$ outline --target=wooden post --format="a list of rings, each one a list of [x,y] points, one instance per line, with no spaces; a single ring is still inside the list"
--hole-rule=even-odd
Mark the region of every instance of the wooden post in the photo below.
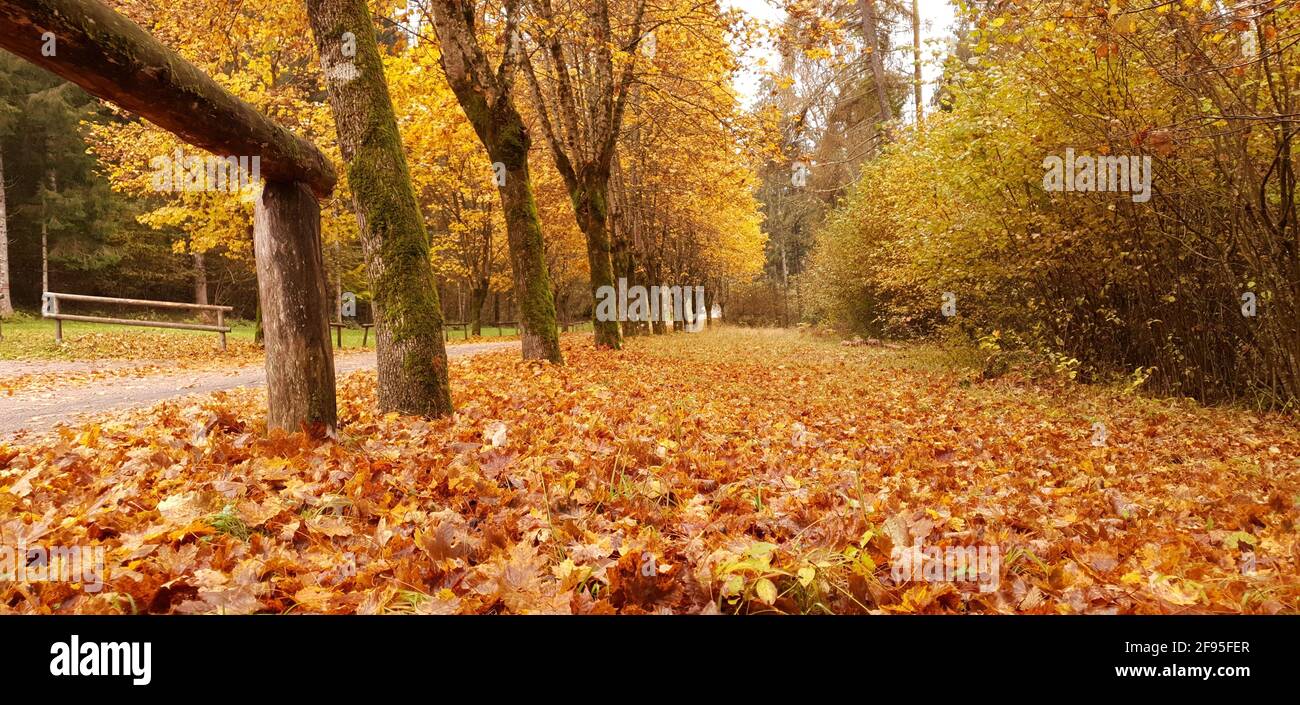
[[[54,318],[55,323],[56,343],[62,344],[63,340],[62,320],[58,318]],[[51,312],[56,315],[59,313],[58,298],[51,295],[49,302]]]
[[[263,317],[268,396],[268,427],[295,431],[304,426],[331,432],[336,428],[336,402],[334,368],[328,322],[329,300],[320,235],[320,210],[311,189],[303,182],[267,182],[257,203],[254,218],[254,239],[259,291]]]
[[[220,331],[220,344],[223,352],[227,350],[227,340],[225,331]],[[217,327],[224,327],[224,310],[217,310]]]

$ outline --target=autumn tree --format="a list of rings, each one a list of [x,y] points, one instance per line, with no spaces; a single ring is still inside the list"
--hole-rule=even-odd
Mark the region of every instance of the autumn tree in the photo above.
[[[360,228],[374,300],[380,409],[439,417],[451,412],[441,306],[433,281],[426,232],[412,186],[369,10],[365,0],[307,0],[308,16],[317,45]]]
[[[1083,379],[1125,378],[1129,383],[1212,401],[1231,400],[1272,407],[1293,407],[1300,394],[1300,263],[1296,255],[1296,157],[1291,119],[1298,107],[1300,15],[1294,6],[1161,5],[1137,10],[1058,0],[1043,5],[971,7],[963,43],[947,62],[943,109],[927,115],[925,130],[906,134],[870,163],[819,232],[813,275],[817,317],[863,330],[903,336],[937,331],[973,340],[1002,356],[1039,354],[1058,370]],[[1070,160],[1071,187],[1052,181],[1052,165]],[[944,316],[940,307],[946,295],[957,315]]]
[[[316,96],[316,76],[311,69],[315,53],[303,7],[297,4],[242,4],[236,13],[222,0],[195,0],[182,6],[115,0],[110,4],[207,73],[219,78],[230,91],[315,141],[334,162],[339,158],[329,109]],[[210,190],[160,189],[154,182],[156,157],[195,156],[196,152],[170,133],[125,111],[115,110],[111,118],[88,125],[86,139],[114,190],[128,196],[140,211],[137,221],[172,239],[171,247],[178,257],[188,257],[191,290],[197,303],[206,294],[214,265],[229,263],[233,272],[216,272],[227,277],[241,276],[251,283],[253,254],[252,237],[255,188],[232,192]],[[322,206],[322,236],[327,264],[332,266],[335,299],[348,277],[348,288],[363,288],[364,284],[351,276],[356,225],[345,183]],[[129,234],[134,246],[141,238]]]
[[[388,60],[388,74],[417,197],[430,232],[433,269],[440,281],[454,282],[462,311],[473,335],[481,335],[485,303],[491,290],[510,290],[508,277],[500,277],[508,258],[504,235],[505,227],[490,159],[441,73],[437,43],[426,35],[408,43]],[[468,291],[468,312],[463,311]],[[444,289],[444,301],[451,298]]]
[[[527,28],[538,48],[536,61],[528,52],[521,56],[536,107],[557,168],[568,187],[578,225],[586,237],[593,301],[600,287],[615,285],[609,224],[609,184],[612,166],[636,64],[635,52],[642,39],[646,6],[645,0],[637,0],[630,11],[625,34],[615,37],[609,0],[596,0],[568,7],[564,16],[559,16],[549,0],[535,0],[536,19]],[[594,321],[596,345],[618,349],[622,345],[619,321]],[[574,86],[574,76],[582,76],[583,85]]]
[[[756,181],[750,160],[741,156],[762,139],[755,123],[743,116],[730,83],[738,67],[730,51],[730,18],[712,8],[685,4],[661,7],[665,21],[656,21],[654,51],[645,53],[630,92],[610,184],[610,229],[615,246],[616,275],[644,285],[704,286],[708,308],[732,284],[746,282],[762,269],[764,238],[754,196]],[[650,326],[628,325],[625,333],[650,330],[662,334],[671,329],[670,321],[659,321]]]

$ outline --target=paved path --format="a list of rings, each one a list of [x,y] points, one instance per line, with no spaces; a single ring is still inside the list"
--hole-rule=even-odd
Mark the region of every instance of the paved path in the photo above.
[[[192,371],[132,377],[114,377],[102,383],[73,386],[55,390],[31,391],[0,398],[0,439],[9,439],[22,430],[37,433],[48,430],[57,424],[71,422],[80,416],[149,405],[167,399],[194,394],[204,394],[237,387],[260,386],[265,383],[265,370],[262,364],[220,370]],[[53,362],[0,363],[0,376],[85,369],[94,363]],[[447,345],[448,357],[455,358],[519,346],[516,341]],[[336,355],[335,365],[337,374],[375,368],[374,352]]]

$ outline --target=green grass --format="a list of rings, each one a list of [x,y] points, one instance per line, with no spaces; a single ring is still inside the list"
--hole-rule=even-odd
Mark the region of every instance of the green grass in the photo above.
[[[233,505],[227,504],[222,511],[208,516],[205,521],[219,533],[230,535],[242,541],[247,541],[252,533],[247,524],[235,513]]]
[[[16,313],[14,317],[0,321],[0,330],[7,339],[12,332],[18,337],[25,337],[30,334],[42,334],[54,340],[55,322],[38,315],[24,312]],[[120,332],[133,329],[144,330],[144,328],[111,324],[71,321],[64,321],[63,328],[65,337],[78,333],[93,332]],[[254,335],[254,325],[253,321],[227,320],[226,324],[232,328],[229,338],[252,340]],[[215,336],[217,334],[208,332],[157,328],[148,328],[153,332],[181,335]],[[192,319],[175,319],[190,322],[197,322]],[[157,318],[145,320],[174,320]],[[357,334],[360,340],[360,329]]]
[[[55,345],[55,323],[32,312],[17,312],[14,317],[0,321],[0,360],[83,359],[93,359],[102,357],[92,350],[80,350],[77,345],[78,338],[94,333],[116,334],[129,343],[132,333],[145,334],[140,339],[142,347],[148,347],[149,336],[157,335],[194,338],[203,346],[209,340],[214,351],[219,337],[213,332],[141,327],[74,321],[63,321],[64,346]],[[226,336],[231,343],[243,342],[250,343],[254,340],[255,326],[253,321],[236,319],[226,321],[231,330]],[[509,325],[497,326],[484,325],[481,330],[481,339],[490,341],[494,339],[508,339],[519,334],[518,328]],[[360,326],[343,328],[342,345],[344,350],[362,349],[363,331]],[[447,328],[446,339],[452,343],[466,339],[466,331],[459,328]],[[365,337],[367,350],[375,347],[375,333],[373,327]],[[573,331],[591,330],[591,323],[587,321],[571,327]],[[330,340],[333,347],[338,347],[338,332],[331,328]],[[141,357],[148,357],[148,350],[141,350]],[[154,320],[195,320],[191,319],[160,319]]]

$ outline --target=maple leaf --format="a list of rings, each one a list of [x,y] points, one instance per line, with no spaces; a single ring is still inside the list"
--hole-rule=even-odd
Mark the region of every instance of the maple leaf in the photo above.
[[[467,521],[458,513],[450,509],[437,512],[429,516],[429,524],[427,530],[417,530],[415,539],[418,546],[434,561],[441,561],[469,557],[478,550],[479,540],[470,534]]]

